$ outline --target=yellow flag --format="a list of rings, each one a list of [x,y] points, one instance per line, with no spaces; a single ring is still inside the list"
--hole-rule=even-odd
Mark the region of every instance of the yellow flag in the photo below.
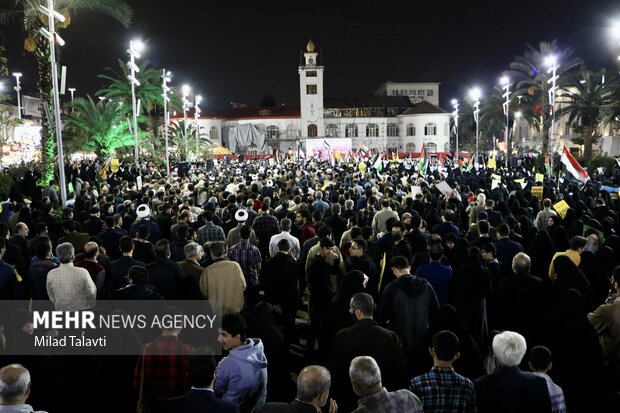
[[[538,182],[543,182],[544,180],[544,175],[540,173],[536,173],[535,177],[535,181]]]
[[[496,169],[497,167],[496,163],[496,159],[495,154],[493,157],[489,159],[487,164],[487,168]]]
[[[524,178],[518,178],[520,179],[515,179],[514,182],[517,183],[524,183]]]

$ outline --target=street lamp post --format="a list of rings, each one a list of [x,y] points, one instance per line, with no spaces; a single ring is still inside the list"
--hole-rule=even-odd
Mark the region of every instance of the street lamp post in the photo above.
[[[480,89],[477,87],[471,90],[470,96],[474,101],[474,111],[473,113],[476,126],[476,162],[479,162],[479,116],[480,108],[479,110],[481,93]]]
[[[520,122],[521,116],[522,118],[522,114],[520,111],[516,111],[514,117],[515,115],[516,123],[516,127],[518,136],[516,138],[521,137]],[[522,139],[522,151],[524,151],[525,145],[525,136],[523,136]],[[513,138],[515,134],[513,132]]]
[[[191,89],[189,85],[182,85],[182,102],[183,106],[184,128],[184,140],[185,156],[187,159],[188,153],[188,148],[187,137],[188,133],[187,120],[188,111],[190,107],[190,103],[188,99],[189,94]]]
[[[17,103],[18,115],[18,119],[22,119],[21,98],[21,89],[20,78],[23,74],[19,72],[16,72],[12,74],[16,79],[16,85],[14,88],[17,94]]]
[[[64,162],[61,120],[60,115],[60,104],[57,67],[55,56],[55,45],[63,46],[65,42],[55,31],[55,21],[64,22],[66,17],[54,10],[54,0],[47,0],[47,7],[39,5],[39,10],[48,17],[48,29],[41,27],[39,31],[50,43],[50,62],[52,74],[52,82],[55,118],[55,122],[56,140],[58,157],[59,181],[61,200],[63,207],[66,205],[67,199]]]
[[[139,146],[137,124],[137,113],[138,109],[137,106],[135,88],[140,86],[140,82],[136,77],[136,75],[140,70],[138,66],[136,65],[135,60],[140,58],[140,52],[143,46],[141,42],[139,41],[132,40],[127,51],[130,57],[130,59],[127,65],[130,70],[130,75],[127,77],[131,85],[132,97],[133,132],[134,136],[134,161],[137,174],[140,174],[139,161]]]
[[[551,78],[547,80],[547,83],[552,85],[548,92],[549,98],[549,102],[551,107],[552,113],[552,121],[549,142],[550,164],[550,173],[553,177],[553,160],[554,162],[553,156],[555,133],[555,124],[556,110],[555,106],[556,100],[556,92],[557,88],[556,83],[559,77],[556,73],[559,67],[556,56],[551,55],[545,59],[545,63],[549,68],[547,72],[552,74]]]
[[[201,103],[202,99],[201,95],[195,95],[194,112],[195,131],[196,139],[196,160],[198,160],[199,146],[199,125],[198,121],[200,116],[201,111],[198,105]]]
[[[506,117],[505,136],[506,148],[506,154],[505,167],[508,168],[509,163],[509,159],[511,152],[511,145],[509,145],[509,115],[510,93],[510,80],[507,76],[501,77],[501,83],[505,92],[502,96],[505,98],[505,102],[503,103],[503,107],[504,113]]]
[[[73,108],[74,98],[74,93],[76,90],[76,88],[68,88],[69,91],[71,95],[72,112],[74,112],[74,106]]]
[[[171,72],[164,69],[162,71],[162,91],[164,115],[164,127],[165,149],[165,155],[166,171],[167,177],[170,173],[169,156],[169,143],[168,130],[170,118],[169,116],[168,105],[170,99],[168,95],[170,93],[170,89],[166,84],[171,81]]]
[[[459,152],[459,132],[458,125],[459,111],[458,113],[459,108],[459,104],[457,99],[452,99],[451,103],[452,103],[454,110],[453,114],[454,118],[455,126],[455,138],[456,160],[458,164]]]

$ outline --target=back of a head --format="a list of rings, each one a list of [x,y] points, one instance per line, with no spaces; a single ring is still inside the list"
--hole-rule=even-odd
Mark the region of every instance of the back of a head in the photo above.
[[[130,267],[128,271],[127,278],[135,284],[147,284],[149,279],[149,274],[148,270],[144,267],[135,265]]]
[[[280,240],[277,245],[278,249],[278,251],[285,252],[286,252],[290,251],[291,245],[290,247],[290,242],[288,239],[284,238]]]
[[[138,226],[137,234],[138,238],[143,239],[147,239],[150,234],[150,230],[149,226],[145,225],[142,225]]]
[[[288,218],[283,218],[280,223],[282,231],[286,231],[287,232],[291,230],[292,226],[292,221]]]
[[[525,338],[518,333],[510,331],[504,331],[504,332],[497,334],[493,339],[492,345],[493,353],[500,366],[506,366],[511,367],[518,366],[526,353],[527,347]]]
[[[317,234],[321,239],[326,237],[330,237],[331,236],[333,231],[331,227],[327,225],[321,225],[320,228],[317,229]]]
[[[187,361],[187,373],[193,387],[198,388],[207,388],[214,380],[214,376],[216,368],[216,361],[210,350],[205,347],[200,347],[189,355]]]
[[[170,244],[168,240],[166,239],[162,239],[157,242],[155,246],[155,254],[157,258],[168,258],[170,255]]]
[[[214,242],[209,245],[209,251],[212,257],[213,258],[222,257],[224,254],[225,250],[225,246],[223,242],[219,241],[215,242]]]
[[[250,226],[246,224],[245,224],[243,225],[242,225],[239,231],[239,232],[241,239],[246,240],[248,240],[249,239],[251,235],[251,231],[252,231]]]
[[[133,239],[129,236],[123,236],[119,241],[119,247],[122,253],[127,253],[131,252],[134,248],[134,244]]]
[[[543,346],[535,346],[530,350],[529,355],[529,362],[531,366],[534,371],[543,371],[547,369],[551,364],[552,360],[552,356],[551,352],[547,347]]]
[[[200,251],[201,246],[197,243],[193,242],[191,242],[184,246],[184,254],[186,259],[188,259],[193,258],[197,256],[199,251]]]
[[[445,221],[447,222],[451,222],[453,221],[455,217],[455,212],[450,209],[446,209],[443,213],[442,215]]]
[[[514,273],[529,273],[531,266],[531,258],[527,254],[523,253],[519,253],[514,256],[512,263],[512,269]]]
[[[40,259],[44,259],[48,258],[52,248],[51,242],[48,237],[48,242],[41,242],[36,245],[35,252],[36,256]]]
[[[441,244],[433,244],[428,248],[428,252],[429,256],[432,261],[438,261],[442,258],[444,250]]]
[[[549,198],[545,198],[542,203],[543,207],[547,208],[551,207],[551,200]]]
[[[400,270],[404,270],[410,267],[410,265],[409,261],[406,257],[402,256],[395,256],[390,259],[390,263],[389,263],[391,268],[395,268]]]
[[[331,238],[327,237],[324,237],[320,239],[319,243],[321,248],[331,248],[335,246],[335,244],[333,240]]]
[[[498,225],[496,229],[498,236],[502,237],[506,237],[509,235],[510,231],[510,230],[509,226],[505,223],[500,223],[502,224]]]
[[[350,363],[349,374],[351,381],[357,384],[362,388],[366,390],[372,389],[372,388],[381,384],[381,372],[379,366],[373,358],[368,356],[355,357]]]
[[[570,249],[577,251],[579,249],[584,248],[587,244],[587,240],[585,237],[579,236],[575,236],[571,238],[570,243]]]
[[[435,334],[432,339],[431,345],[436,356],[438,360],[445,361],[452,361],[459,349],[459,340],[457,336],[452,332],[448,330],[442,330]]]
[[[56,248],[56,255],[61,263],[66,264],[72,262],[75,256],[75,251],[73,245],[70,243],[67,242],[59,244]]]
[[[331,210],[334,215],[339,215],[341,212],[341,205],[337,203],[332,205]]]
[[[302,369],[297,380],[297,399],[305,403],[309,403],[318,398],[323,393],[329,391],[331,384],[331,374],[325,367],[317,365],[311,365]]]
[[[489,233],[490,225],[488,221],[486,220],[479,220],[477,224],[479,234],[484,235],[482,234],[487,234]]]
[[[5,404],[12,404],[17,402],[26,395],[31,379],[29,371],[20,364],[10,364],[0,369],[0,403]]]

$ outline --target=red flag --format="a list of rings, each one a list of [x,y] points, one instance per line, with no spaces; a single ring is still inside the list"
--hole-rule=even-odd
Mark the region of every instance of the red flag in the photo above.
[[[584,170],[578,162],[571,154],[564,145],[563,152],[561,158],[561,162],[565,165],[568,171],[572,175],[577,179],[585,183],[590,179],[587,171]]]

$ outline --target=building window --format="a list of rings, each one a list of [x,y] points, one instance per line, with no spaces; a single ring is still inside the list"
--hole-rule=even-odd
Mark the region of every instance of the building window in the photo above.
[[[427,143],[425,143],[425,149],[430,153],[436,153],[437,151],[437,146],[435,143],[429,142]]]
[[[328,124],[326,127],[326,132],[328,137],[337,137],[338,133],[338,128],[336,124]]]
[[[427,96],[432,96],[434,95],[434,91],[432,89],[428,89],[426,93]]]
[[[209,137],[212,142],[216,142],[219,140],[218,137],[218,129],[215,127],[211,127],[209,133]]]
[[[315,71],[306,71],[306,77],[317,77],[317,72]]]
[[[306,86],[307,91],[306,91],[308,95],[313,95],[317,94],[317,85],[314,85],[310,84]]]
[[[316,124],[309,124],[307,129],[308,131],[308,137],[317,137],[318,135],[318,128]]]
[[[366,136],[369,137],[378,137],[379,135],[379,129],[377,124],[368,124],[366,128]]]
[[[444,152],[445,152],[449,153],[450,151],[450,145],[449,143],[445,143],[444,148]]]
[[[387,126],[387,136],[390,137],[394,137],[398,136],[398,125],[394,123],[389,123]]]
[[[400,95],[405,96],[407,95],[407,90],[401,90],[400,93]]]
[[[277,126],[271,125],[272,126],[268,126],[266,130],[266,138],[269,139],[278,139],[279,137],[279,129]]]
[[[415,90],[409,90],[408,93],[410,95],[415,95]]]
[[[415,153],[416,151],[416,147],[415,143],[407,143],[406,146],[406,152],[411,153]]]
[[[415,136],[416,130],[415,126],[412,124],[410,123],[406,125],[406,128],[407,136]]]
[[[418,96],[423,96],[425,95],[425,91],[421,89],[419,90],[418,91]]]
[[[396,90],[392,90],[391,92],[392,96],[396,96],[398,95],[398,91]]]
[[[358,128],[356,124],[347,124],[345,132],[345,137],[358,137]]]
[[[426,136],[436,136],[437,134],[437,127],[435,123],[428,123],[425,125],[424,134]]]

